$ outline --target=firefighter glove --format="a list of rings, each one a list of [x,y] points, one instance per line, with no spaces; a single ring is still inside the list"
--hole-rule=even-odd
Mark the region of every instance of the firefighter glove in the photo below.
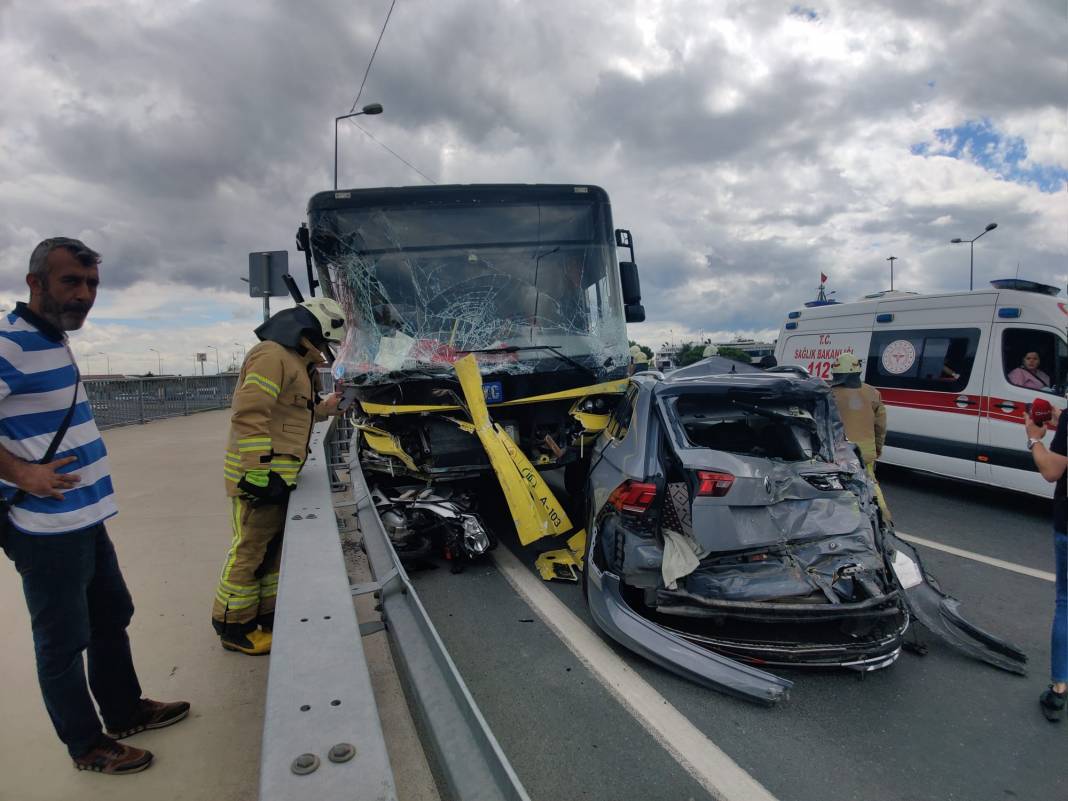
[[[288,497],[291,488],[282,478],[279,474],[268,470],[249,470],[238,483],[238,487],[246,498],[252,500],[255,505],[274,504],[283,504]]]

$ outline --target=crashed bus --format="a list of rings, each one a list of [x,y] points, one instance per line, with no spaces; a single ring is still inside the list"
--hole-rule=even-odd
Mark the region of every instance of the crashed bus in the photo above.
[[[581,489],[588,465],[589,448],[623,389],[630,359],[625,324],[645,319],[629,231],[613,229],[609,198],[602,188],[586,185],[465,185],[385,188],[321,192],[309,200],[307,225],[298,231],[298,247],[306,253],[309,275],[345,307],[350,330],[336,357],[334,374],[355,406],[362,467],[380,490],[376,498],[400,550],[428,546],[417,534],[432,519],[440,522],[451,558],[479,554],[489,546],[471,493],[464,491],[462,481],[495,474],[524,545],[546,536],[577,535],[567,510],[541,477],[543,471],[564,468],[568,489]],[[581,553],[581,536],[551,569],[574,576]],[[630,249],[630,261],[617,262],[616,245]]]

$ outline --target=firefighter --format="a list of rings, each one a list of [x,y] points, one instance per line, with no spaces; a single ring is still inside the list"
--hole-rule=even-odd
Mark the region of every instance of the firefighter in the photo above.
[[[281,549],[288,498],[306,458],[313,423],[338,413],[338,394],[316,403],[317,367],[325,366],[324,350],[328,344],[343,341],[346,322],[340,305],[330,298],[314,298],[275,314],[254,332],[261,341],[249,351],[242,367],[232,402],[232,415],[224,471],[226,492],[231,502],[232,541],[220,576],[212,611],[213,624],[224,648],[254,655],[270,653]]]
[[[649,357],[639,345],[636,344],[631,346],[629,350],[630,372],[631,374],[647,370],[649,366]]]
[[[861,362],[853,353],[843,352],[831,366],[832,380],[832,391],[844,426],[847,439],[859,447],[864,464],[871,478],[875,482],[875,463],[881,456],[886,437],[886,410],[877,389],[861,381]],[[890,514],[877,482],[875,486],[876,497],[885,519],[890,520]]]

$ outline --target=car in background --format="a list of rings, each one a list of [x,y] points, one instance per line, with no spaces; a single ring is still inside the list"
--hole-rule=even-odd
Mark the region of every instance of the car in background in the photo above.
[[[793,682],[766,671],[768,667],[800,666],[870,671],[889,666],[899,657],[909,624],[916,620],[958,648],[1006,670],[1021,673],[1027,658],[1019,649],[971,625],[958,614],[958,603],[931,584],[915,550],[894,535],[891,522],[883,519],[857,449],[847,441],[830,389],[823,381],[789,372],[767,372],[699,363],[666,377],[655,373],[635,374],[595,446],[585,496],[588,538],[583,584],[592,617],[609,636],[661,666],[704,685],[768,705],[784,699]]]

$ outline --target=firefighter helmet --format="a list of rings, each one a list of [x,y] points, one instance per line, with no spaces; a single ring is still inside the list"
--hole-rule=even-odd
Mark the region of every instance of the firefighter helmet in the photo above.
[[[847,352],[842,352],[831,366],[831,372],[837,374],[859,374],[861,371],[861,362],[853,353]]]
[[[308,310],[318,321],[323,337],[327,342],[340,343],[344,338],[346,330],[344,313],[339,303],[331,298],[319,297],[305,301],[298,305]]]

